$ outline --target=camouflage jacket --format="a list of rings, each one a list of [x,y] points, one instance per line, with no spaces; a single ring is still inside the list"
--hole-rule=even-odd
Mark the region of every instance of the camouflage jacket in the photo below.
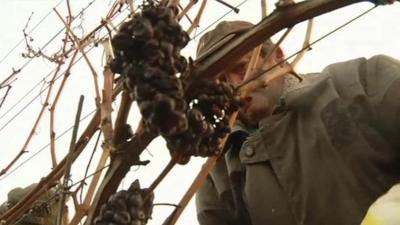
[[[259,129],[248,136],[246,131],[233,132],[230,141],[229,149],[219,161],[196,197],[198,218],[201,225],[217,225],[249,224],[256,225],[274,224],[285,225],[353,225],[360,224],[370,205],[394,184],[400,181],[400,113],[400,62],[392,58],[380,55],[369,59],[361,58],[330,65],[319,74],[310,75],[307,83],[289,92],[283,98],[282,104],[273,115],[260,122]]]

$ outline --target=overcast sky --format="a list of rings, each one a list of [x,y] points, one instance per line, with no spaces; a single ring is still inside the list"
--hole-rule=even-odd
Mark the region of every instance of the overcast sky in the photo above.
[[[399,24],[400,4],[378,8],[313,46],[298,68],[298,73],[318,72],[331,63],[358,57],[368,57],[378,54],[385,54],[400,59],[400,28]],[[0,110],[0,170],[4,167],[20,150],[36,118],[47,92],[46,87],[56,65],[41,58],[32,60],[19,73],[3,106]],[[66,16],[65,1],[58,5],[59,0],[1,0],[0,12],[2,16],[0,22],[1,33],[0,38],[0,82],[12,72],[12,68],[18,69],[29,61],[21,56],[24,51],[24,43],[19,45],[6,57],[7,53],[23,38],[22,30],[25,26],[30,15],[34,12],[27,30],[31,30],[46,14],[51,13],[30,35],[33,39],[31,45],[35,48],[42,46],[62,28],[62,24],[51,10],[57,5],[57,9]],[[16,186],[26,186],[47,175],[51,168],[49,149],[44,147],[49,141],[49,114],[47,111],[29,147],[28,151],[17,165],[37,153],[34,158],[7,176],[0,177],[0,202],[7,200],[7,192]],[[73,69],[56,112],[56,134],[60,135],[73,124],[79,95],[85,95],[83,116],[87,115],[95,109],[93,81],[91,73],[82,59]],[[173,176],[168,177],[156,191],[156,202],[176,203],[184,192],[201,166],[203,159],[194,159],[186,166],[179,166],[172,171]],[[149,166],[132,169],[120,187],[126,189],[135,178],[139,178],[143,186],[148,186],[167,162],[169,157],[162,139],[156,139],[141,156],[152,161]],[[361,3],[315,18],[314,40],[373,6],[369,3]],[[74,31],[81,36],[95,27],[106,14],[110,1],[97,0],[88,8],[83,17],[76,20]],[[240,8],[240,14],[229,13],[223,20],[245,20],[257,23],[260,19],[260,4],[258,0],[247,0]],[[209,0],[198,33],[230,10],[213,0]],[[288,40],[283,43],[283,49],[289,54],[298,50],[303,42],[305,25],[296,26]],[[89,146],[73,168],[73,182],[82,179],[84,168],[92,150]],[[153,220],[148,224],[160,224],[172,209],[165,206],[157,206],[154,211]],[[57,149],[59,160],[67,152],[71,135],[67,133],[57,141]],[[99,46],[90,52],[89,56],[101,76],[102,50]],[[193,201],[178,224],[196,224]],[[63,31],[43,51],[50,54],[60,47]],[[76,14],[91,1],[71,0],[73,12]],[[194,56],[194,51],[198,38],[194,38],[184,51],[185,56]],[[134,129],[138,120],[138,112],[134,107],[129,121]],[[231,0],[230,4],[237,5],[243,0]],[[89,120],[84,120],[81,124],[81,132]],[[6,93],[4,88],[0,92],[0,98]],[[118,109],[117,103],[113,105],[115,113]],[[61,79],[56,84],[53,95],[56,91]],[[101,148],[95,156],[97,160]],[[192,19],[196,13],[192,12]],[[272,39],[277,40],[278,35]],[[91,168],[92,172],[95,164]]]

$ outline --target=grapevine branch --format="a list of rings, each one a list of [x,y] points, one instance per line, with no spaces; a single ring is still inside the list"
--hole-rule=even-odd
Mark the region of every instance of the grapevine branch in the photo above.
[[[190,34],[191,34],[192,31],[199,26],[200,20],[205,8],[206,4],[207,4],[207,0],[203,0],[199,10],[194,20],[193,21],[193,22],[189,28],[188,27],[187,33]]]
[[[83,177],[87,177],[89,172],[89,169],[93,160],[93,158],[97,150],[99,142],[102,134],[100,130],[99,132],[94,145],[92,151],[91,155],[87,163],[84,175]],[[86,184],[84,179],[79,185],[81,188],[81,190],[79,198],[80,201],[78,202],[82,203],[83,201],[83,188]]]
[[[52,56],[49,56],[45,54],[44,53],[39,47],[39,50],[34,50],[30,43],[31,42],[35,40],[27,33],[30,33],[26,31],[28,27],[30,21],[33,15],[33,13],[31,13],[30,17],[29,17],[25,26],[22,31],[23,31],[24,41],[25,41],[25,45],[27,52],[23,53],[22,52],[22,57],[31,59],[39,57],[42,57],[48,60],[48,61],[53,62],[58,64],[62,63],[62,58],[57,57],[57,53]]]
[[[115,192],[121,181],[129,171],[131,166],[138,163],[139,159],[138,157],[140,154],[157,135],[145,131],[144,125],[142,121],[136,131],[134,136],[130,142],[119,146],[120,147],[115,150],[120,154],[116,154],[112,157],[112,161],[110,166],[105,177],[98,190],[85,224],[86,225],[92,224],[95,217],[98,213],[102,204],[105,203],[110,195]]]
[[[268,11],[267,2],[266,0],[261,0],[261,17],[264,18],[268,15]]]
[[[45,111],[45,110],[49,104],[49,99],[51,95],[54,81],[58,74],[61,68],[61,64],[58,64],[58,65],[54,74],[50,82],[47,94],[45,101],[31,130],[23,146],[15,158],[0,172],[0,176],[4,175],[18,160],[23,154],[27,152],[27,150],[26,150],[36,131],[37,127],[38,126]],[[70,66],[72,64],[75,58],[73,56],[70,62]]]
[[[104,137],[105,142],[103,146],[103,151],[100,159],[97,166],[97,169],[104,167],[105,164],[110,155],[111,147],[111,143],[113,131],[111,121],[111,115],[112,107],[111,109],[112,99],[112,89],[113,73],[106,67],[103,72],[104,76],[104,81],[103,100],[101,104],[100,112],[101,116],[100,123]],[[88,211],[89,211],[91,202],[101,175],[101,173],[97,173],[94,177],[91,182],[86,194],[83,204],[78,207],[77,212],[72,219],[69,225],[75,225],[79,223],[83,217],[87,215]]]
[[[56,135],[55,128],[54,120],[55,116],[55,108],[57,101],[54,101],[49,110],[50,112],[50,151],[52,162],[52,168],[53,168],[57,165],[56,148],[55,139]],[[63,41],[64,43],[62,49],[62,54],[60,55],[64,55],[68,41],[69,40],[68,33],[66,33],[64,38]],[[68,20],[68,26],[70,26],[72,22],[71,16]],[[63,57],[62,60],[65,60],[65,57]],[[55,81],[54,79],[53,83]]]
[[[80,40],[81,45],[86,45],[94,40],[95,35],[96,33],[107,25],[107,22],[104,20],[103,19],[97,27],[96,27],[90,32]],[[118,7],[116,6],[109,12],[107,18],[114,18],[117,14],[122,6],[119,5]],[[75,50],[76,50],[76,48],[72,48],[70,49],[64,53],[64,55],[68,55]]]
[[[244,78],[245,81],[249,76],[256,68],[258,64],[259,57],[262,50],[263,44],[258,45],[253,51],[248,65],[246,71]],[[261,0],[261,12],[262,18],[264,18],[266,17],[268,12],[267,13],[266,2],[263,0]],[[265,61],[267,61],[270,59],[267,56]]]
[[[1,88],[5,86],[9,85],[17,79],[18,78],[15,78],[16,75],[21,72],[21,69],[17,69],[17,70],[13,68],[12,69],[12,73],[7,77],[0,83],[0,88]]]
[[[273,69],[267,71],[261,76],[259,76],[256,80],[254,74],[259,74],[259,71],[255,72],[241,83],[239,86],[239,90],[242,92],[250,92],[258,88],[267,86],[269,82],[279,77],[289,73],[297,77],[301,80],[302,78],[298,77],[298,75],[293,71],[296,66],[305,55],[310,48],[310,41],[313,28],[313,19],[309,19],[309,21],[307,25],[307,29],[302,48],[298,53],[295,58],[291,63],[285,63],[281,66],[277,66],[282,62],[278,62],[270,68]],[[290,32],[291,28],[289,28],[279,41],[278,43],[274,48],[274,49],[278,47],[281,41],[285,38],[287,33]],[[267,67],[270,65],[266,65]]]
[[[374,7],[369,9],[345,23],[331,31],[309,44],[305,43],[305,46],[297,52],[293,54],[282,60],[275,65],[269,68],[260,70],[253,76],[245,82],[243,82],[236,88],[240,89],[244,87],[245,86],[251,86],[251,84],[254,80],[256,84],[260,77],[264,76],[265,73],[275,70],[275,71],[279,70],[275,67],[281,66],[284,67],[291,68],[289,64],[285,63],[288,62],[286,61],[296,56],[301,53],[310,49],[312,45],[322,40],[328,36],[341,29],[352,22],[375,9],[376,7],[375,5]],[[292,69],[288,71],[291,72],[296,76]],[[276,76],[275,74],[274,76],[270,76],[272,77]],[[309,29],[311,29],[310,26]]]
[[[46,178],[42,179],[37,188],[30,193],[19,203],[3,215],[2,214],[1,219],[6,221],[6,224],[11,224],[15,221],[29,208],[31,204],[41,196],[50,187],[54,185],[59,178],[60,178],[65,167],[65,159],[63,159]],[[97,111],[91,122],[88,126],[86,130],[81,137],[77,144],[74,154],[73,159],[76,159],[80,153],[86,145],[97,128],[100,120],[100,113],[101,112]],[[102,24],[97,27],[87,36],[83,39],[87,42],[85,44],[94,39],[90,38],[94,35],[93,34],[102,28],[105,24]],[[121,89],[117,87],[114,92],[113,99],[119,93]],[[62,56],[67,56],[73,49],[72,47],[70,50],[65,52]],[[13,160],[8,168],[12,166],[12,165],[17,160]],[[116,13],[114,10],[110,15],[114,16]],[[55,74],[57,74],[60,68],[57,68]],[[54,81],[50,81],[50,85],[52,85]],[[2,171],[4,173],[9,169],[7,169]],[[10,75],[9,81],[12,77]]]
[[[33,203],[38,199],[47,191],[56,184],[57,180],[59,180],[62,176],[65,168],[66,158],[64,158],[46,177],[42,179],[34,189],[29,193],[18,203],[7,212],[1,216],[0,220],[4,220],[6,225],[11,225],[28,210]],[[96,113],[78,141],[76,145],[75,149],[73,153],[73,161],[77,158],[89,141],[91,137],[92,137],[98,126],[100,118],[100,113],[96,111]]]
[[[104,80],[103,99],[101,105],[97,104],[100,108],[100,123],[105,139],[105,145],[103,145],[103,151],[99,162],[97,168],[103,167],[105,164],[110,154],[111,146],[111,142],[113,130],[111,122],[111,115],[112,109],[111,105],[113,100],[112,96],[113,82],[113,73],[107,68],[105,68],[103,73],[104,75]],[[82,205],[78,207],[77,213],[75,214],[70,223],[72,225],[79,223],[83,217],[87,215],[96,187],[102,173],[98,173],[92,180],[88,190],[86,194],[85,199]],[[93,74],[95,78],[96,94],[98,90],[96,79],[97,75],[88,59],[85,55],[82,49],[79,51],[81,51],[91,69]],[[72,31],[69,28],[70,35],[74,38],[75,42],[80,49],[79,43]],[[115,3],[108,16],[113,16],[113,11],[117,8]],[[110,20],[110,18],[107,18],[106,21]],[[63,18],[59,16],[61,20]],[[99,96],[97,99],[100,100]]]
[[[196,68],[192,70],[190,82],[187,89],[191,90],[196,82],[191,82],[199,79],[211,79],[217,75],[225,69],[227,65],[231,64],[239,59],[249,51],[274,34],[287,27],[291,27],[296,24],[306,20],[317,16],[355,3],[362,2],[362,0],[310,0],[300,2],[288,7],[285,7],[275,11],[252,28],[225,45],[217,47],[210,53],[196,60]]]
[[[78,53],[77,49],[73,55],[70,63],[64,74],[64,76],[62,80],[58,90],[52,104],[51,103],[50,112],[50,119],[51,135],[50,133],[51,139],[51,146],[50,144],[52,157],[53,167],[57,164],[55,151],[56,153],[55,137],[56,135],[54,125],[54,121],[56,109],[59,100],[61,96],[65,86],[66,82],[70,75],[70,70],[71,70]]]
[[[115,127],[112,139],[112,145],[115,149],[113,153],[110,167],[107,172],[98,189],[88,212],[87,223],[91,224],[92,221],[97,214],[101,206],[108,198],[111,194],[115,192],[119,184],[129,170],[131,165],[138,161],[138,157],[140,153],[138,149],[144,149],[155,136],[144,137],[144,127],[140,126],[132,139],[130,143],[141,145],[130,145],[129,143],[124,143],[124,129],[132,103],[128,93],[125,90],[122,94],[120,106],[115,122]],[[142,145],[140,141],[146,141]],[[105,68],[108,72],[109,68]]]
[[[111,115],[112,111],[112,94],[114,75],[111,70],[107,67],[106,67],[103,72],[104,77],[103,98],[101,104],[101,125],[104,137],[105,144],[105,148],[110,148],[111,146],[113,130],[112,123],[112,119]]]
[[[66,162],[65,156],[64,158],[46,177],[42,179],[34,189],[29,193],[18,203],[12,208],[0,217],[0,220],[6,221],[4,225],[9,225],[14,224],[15,221],[25,213],[36,200],[52,187],[54,186],[56,182],[60,179],[64,171]],[[80,154],[86,146],[98,128],[100,123],[100,111],[98,108],[96,112],[78,140],[74,151],[72,159],[75,160]],[[120,93],[121,89],[117,87],[113,93],[113,100]]]
[[[52,91],[53,84],[60,70],[63,63],[59,62],[55,70],[54,75],[49,83],[48,92],[45,102],[33,127],[24,145],[20,151],[17,155],[5,168],[0,171],[0,176],[2,176],[7,173],[7,172],[18,160],[25,152],[26,154],[26,149],[28,145],[33,137],[37,127],[41,119],[45,109],[49,104],[50,94]],[[102,22],[87,35],[81,40],[81,45],[88,45],[90,41],[93,41],[93,37],[95,33],[106,25],[106,23]],[[76,55],[77,50],[73,47],[63,53],[59,57],[63,58],[68,56],[71,52],[75,51],[74,55]],[[114,17],[117,13],[121,6],[115,7],[109,12],[110,17]],[[15,70],[3,83],[12,79],[21,70]],[[65,38],[64,43],[67,41]],[[66,71],[65,74],[69,74]],[[71,62],[73,61],[75,60],[71,60]]]
[[[8,82],[10,83],[16,80],[15,76],[23,70],[32,60],[33,59],[29,59],[18,69],[17,70],[13,68],[11,69],[13,70],[12,74],[3,81],[0,85],[1,86],[3,86],[4,82]],[[14,104],[0,117],[4,117],[9,112],[36,87],[40,84],[36,84],[33,88]],[[47,47],[63,30],[64,29],[60,29],[57,33],[52,36],[40,49],[43,49]],[[30,33],[38,27],[50,14],[53,10],[51,10],[46,16],[41,19],[39,23],[34,26],[34,27],[28,34]],[[97,0],[92,0],[92,1],[88,3],[86,7],[85,7],[80,11],[78,15],[83,15],[84,11],[88,9],[93,3],[93,2]],[[15,50],[15,49],[19,44],[23,42],[24,38],[22,38],[19,42],[19,43],[14,46],[13,49],[8,52],[6,56],[4,56],[2,60],[0,60],[1,61],[8,57],[8,56],[11,52]],[[68,54],[64,53],[63,54],[56,56],[59,58],[63,57],[67,55]],[[55,7],[56,7],[62,3],[62,1],[59,1]],[[49,74],[46,77],[51,75],[52,74],[54,70]]]
[[[80,119],[83,105],[84,98],[81,94],[79,101],[77,112],[75,117],[75,121],[73,130],[72,135],[69,152],[67,156],[66,157],[66,161],[63,178],[62,191],[59,203],[59,211],[57,219],[57,225],[61,225],[64,217],[63,212],[64,212],[66,196],[66,192],[68,191],[68,181],[70,178],[70,172],[72,164],[72,154],[75,148],[77,134],[79,126]]]
[[[72,21],[73,19],[71,7],[70,0],[66,0],[67,7],[68,13],[68,20]]]
[[[182,9],[182,11],[178,14],[177,18],[179,22],[186,14],[187,16],[187,12],[199,1],[197,0],[190,0],[190,1],[186,6],[186,7]]]
[[[59,12],[55,9],[54,10],[55,12],[66,28],[69,35],[74,42],[78,49],[81,53],[83,57],[88,65],[92,73],[94,81],[94,83],[96,98],[95,97],[96,105],[99,106],[100,104],[100,94],[98,80],[97,76],[98,77],[97,73],[92,64],[90,60],[86,54],[84,50],[84,45],[80,43],[80,42],[77,37],[73,32],[69,24],[64,20]]]
[[[96,168],[96,171],[100,171],[94,175],[92,179],[82,204],[78,206],[78,207],[75,214],[69,223],[69,225],[76,225],[81,221],[84,216],[86,216],[90,208],[94,193],[101,176],[102,172],[102,168],[104,168],[107,161],[109,157],[110,152],[105,149],[104,149],[102,153],[99,161]]]
[[[310,45],[310,41],[313,30],[313,19],[310,19],[308,22],[306,34],[305,38],[303,43],[302,50],[295,58],[291,63],[292,68],[294,69],[298,63],[299,63],[306,53],[307,51],[311,49]]]
[[[5,94],[4,95],[1,99],[0,102],[1,100],[0,104],[0,108],[1,110],[2,106],[6,99],[8,95],[10,90],[11,90],[12,86],[11,85],[7,85],[3,87],[0,87],[0,89],[5,88],[6,88]]]

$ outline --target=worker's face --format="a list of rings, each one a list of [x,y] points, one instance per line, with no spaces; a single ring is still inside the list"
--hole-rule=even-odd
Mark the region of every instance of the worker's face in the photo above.
[[[270,82],[266,88],[260,88],[255,90],[243,97],[244,104],[240,111],[242,120],[244,120],[248,123],[255,125],[261,120],[271,115],[277,103],[282,91],[283,79],[277,79]],[[232,69],[225,73],[225,77],[227,81],[231,84],[235,86],[239,85],[243,80],[245,75],[248,63],[250,60],[251,54],[248,54],[240,59],[232,68]],[[261,56],[258,61],[258,66],[268,68],[274,65],[276,61],[274,58],[270,60],[266,64]]]

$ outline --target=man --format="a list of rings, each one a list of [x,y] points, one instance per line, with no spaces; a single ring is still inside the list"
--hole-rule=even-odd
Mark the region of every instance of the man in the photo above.
[[[196,197],[198,218],[201,225],[224,224],[242,224],[263,225],[268,224],[291,225],[295,224],[316,225],[347,225],[360,224],[370,205],[396,183],[400,181],[400,142],[399,138],[400,80],[400,62],[387,56],[376,56],[369,59],[360,58],[330,65],[319,74],[305,75],[305,81],[300,83],[288,76],[273,81],[265,88],[255,90],[245,98],[246,103],[242,110],[241,121],[245,128],[235,128],[228,140],[225,154],[220,159]],[[199,43],[198,56],[203,58],[209,50],[251,27],[251,23],[240,21],[220,23],[214,30],[204,35]],[[235,85],[243,81],[244,70],[237,69],[244,65],[248,56],[246,56],[224,73],[222,78]],[[267,64],[272,65],[283,58],[282,52],[278,49]],[[264,46],[261,58],[274,48],[267,42]]]
[[[57,199],[58,199],[55,195],[55,190],[53,189],[48,191],[45,195],[38,200],[33,208],[20,219],[14,225],[53,225],[57,224],[57,214],[59,209]],[[19,187],[15,188],[8,192],[8,201],[0,205],[0,216],[5,213],[20,201],[35,188],[38,184],[34,183],[30,185],[23,188]]]

